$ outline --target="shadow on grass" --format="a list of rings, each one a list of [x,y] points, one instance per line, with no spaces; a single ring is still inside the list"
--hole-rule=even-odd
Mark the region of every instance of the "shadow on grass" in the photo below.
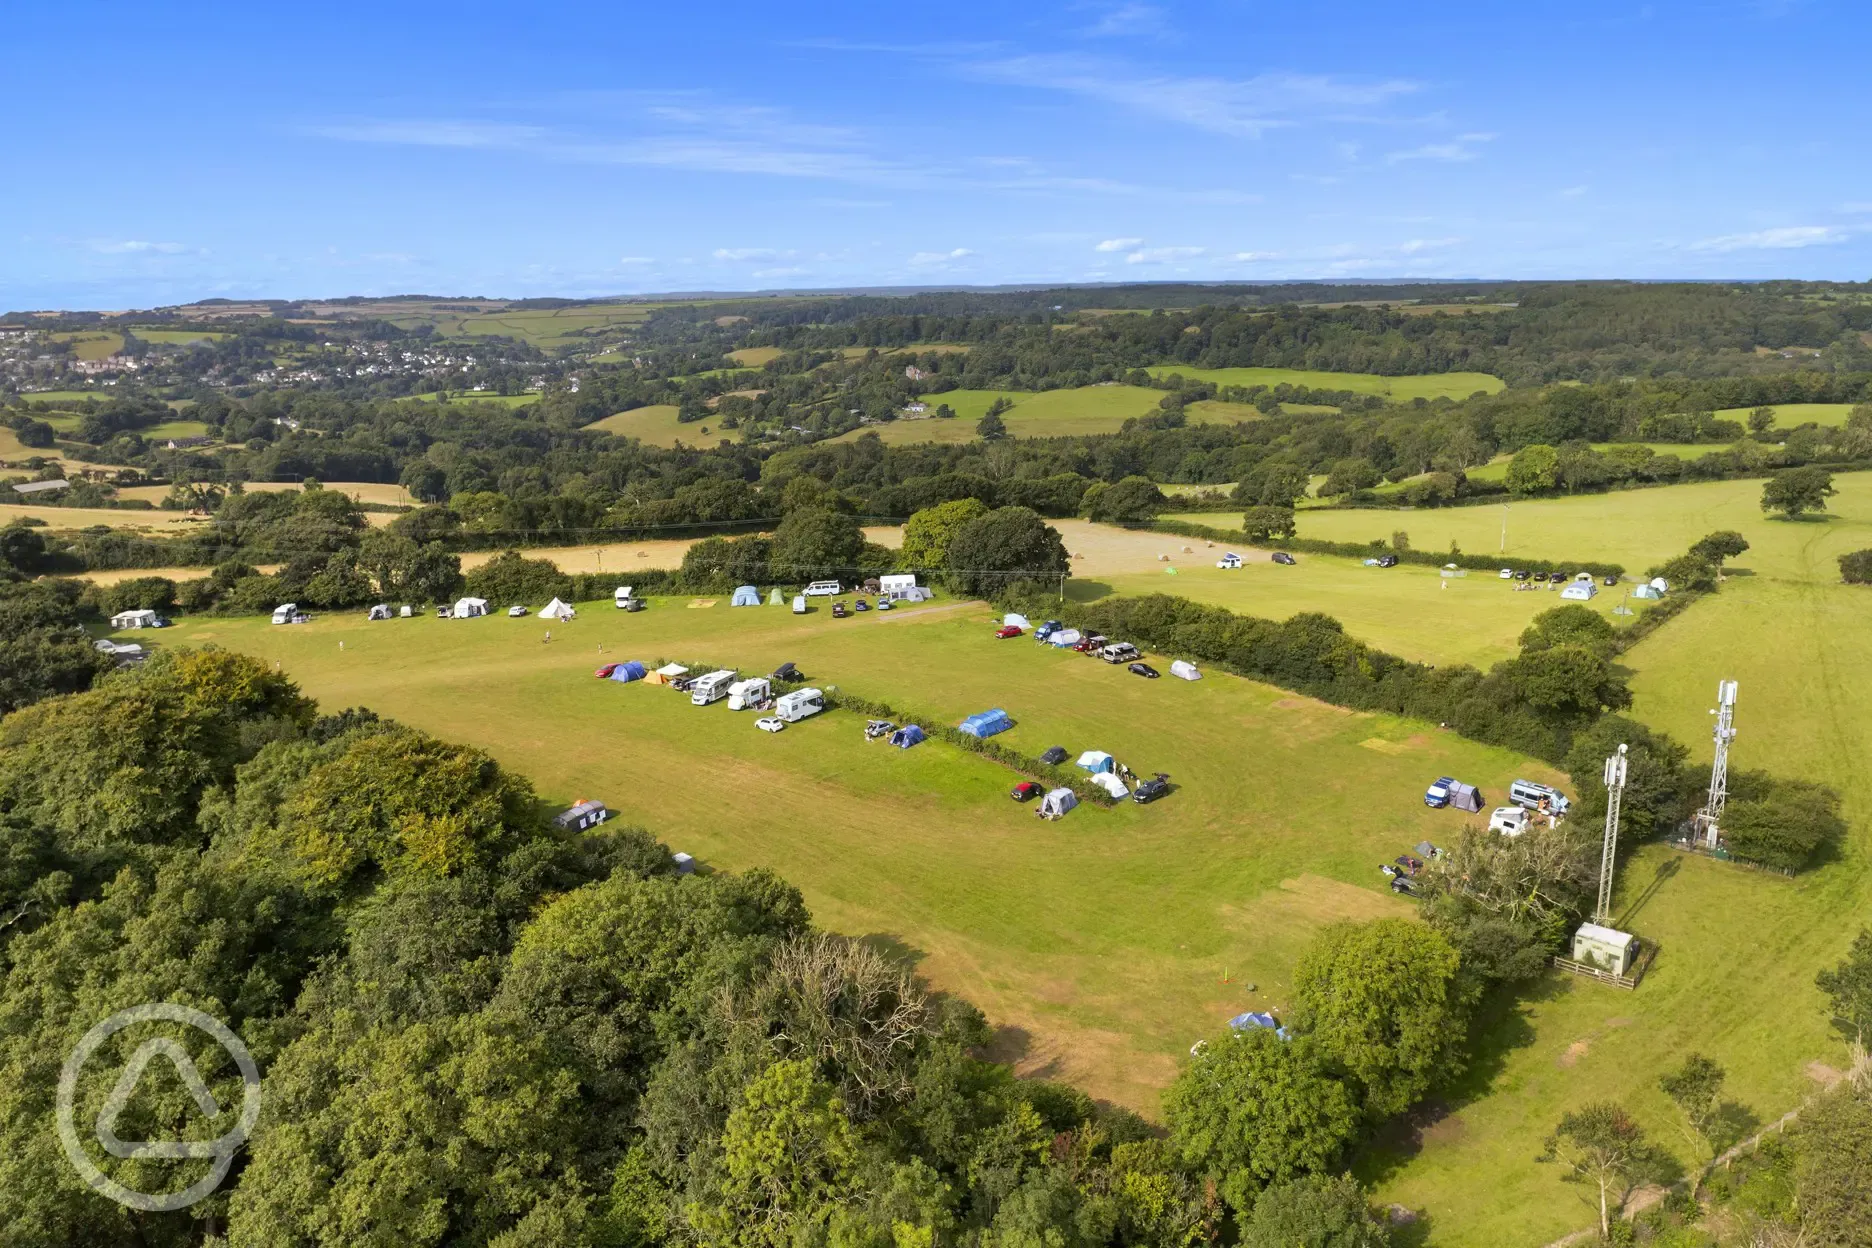
[[[1574,985],[1557,976],[1548,975],[1514,992],[1499,992],[1481,1003],[1473,1024],[1469,1065],[1446,1085],[1441,1096],[1426,1100],[1409,1113],[1386,1122],[1354,1158],[1353,1173],[1368,1186],[1380,1185],[1411,1162],[1427,1145],[1460,1140],[1466,1129],[1460,1115],[1461,1109],[1486,1097],[1516,1051],[1532,1044],[1536,1035],[1531,1021],[1532,1007],[1571,992]]]
[[[1065,592],[1069,601],[1080,603],[1092,602],[1115,593],[1114,588],[1108,583],[1094,580],[1068,579]]]
[[[857,941],[878,953],[894,966],[906,971],[914,971],[919,964],[928,957],[927,952],[912,945],[894,933],[872,933],[858,937]]]
[[[1682,859],[1674,856],[1659,864],[1652,879],[1637,896],[1631,899],[1619,916],[1615,925],[1619,930],[1630,931],[1638,915],[1661,890],[1666,883],[1682,870]]]

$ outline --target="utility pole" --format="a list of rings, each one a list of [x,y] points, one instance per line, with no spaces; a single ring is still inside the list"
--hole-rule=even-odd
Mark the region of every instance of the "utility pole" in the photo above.
[[[1703,842],[1711,850],[1718,846],[1719,824],[1726,802],[1729,746],[1735,737],[1734,710],[1738,688],[1737,681],[1719,681],[1718,707],[1709,712],[1716,717],[1713,733],[1714,759],[1706,803],[1699,820]]]
[[[1598,902],[1593,921],[1602,926],[1609,926],[1615,859],[1623,790],[1627,776],[1627,745],[1621,743],[1616,754],[1606,760],[1603,777],[1607,793],[1607,807],[1600,873]]]

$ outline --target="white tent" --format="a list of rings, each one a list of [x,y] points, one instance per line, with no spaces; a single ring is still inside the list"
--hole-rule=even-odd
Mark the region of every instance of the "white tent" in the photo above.
[[[666,678],[673,678],[685,675],[689,670],[686,666],[672,662],[657,669],[657,674]]]
[[[452,614],[454,618],[468,618],[487,615],[488,600],[481,598],[465,597],[456,601],[453,607]]]
[[[555,596],[539,613],[540,619],[569,620],[575,617],[576,613],[573,607]]]
[[[1003,626],[1013,626],[1031,630],[1032,625],[1026,617],[1017,613],[1006,613],[1003,618]]]
[[[767,605],[785,605],[785,600],[779,587],[774,587],[770,591],[767,601]]]
[[[403,604],[400,608],[399,613],[399,618],[412,618],[413,614],[411,605],[407,604]]]
[[[1037,812],[1042,817],[1052,819],[1060,817],[1078,805],[1078,799],[1071,789],[1062,787],[1049,791],[1042,799]]]
[[[1192,663],[1181,660],[1172,661],[1170,669],[1172,675],[1185,680],[1192,681],[1201,679],[1201,674],[1198,668]]]
[[[1082,638],[1082,634],[1076,629],[1068,628],[1055,631],[1046,638],[1047,644],[1056,647],[1069,647],[1077,644]]]
[[[1668,582],[1662,577],[1656,577],[1649,582],[1650,586],[1661,594],[1668,592],[1669,588]]]
[[[1129,794],[1129,790],[1125,785],[1115,774],[1108,772],[1102,772],[1093,775],[1091,779],[1093,783],[1098,785],[1115,798],[1123,798]]]
[[[1111,755],[1101,751],[1091,750],[1081,754],[1077,761],[1076,765],[1088,771],[1096,773],[1109,772],[1115,770],[1115,763]]]
[[[1568,600],[1583,601],[1589,600],[1596,596],[1597,590],[1596,584],[1590,580],[1570,582],[1561,592],[1561,597]]]
[[[372,621],[392,619],[392,613],[389,605],[380,603],[371,607],[368,613],[368,619]]]

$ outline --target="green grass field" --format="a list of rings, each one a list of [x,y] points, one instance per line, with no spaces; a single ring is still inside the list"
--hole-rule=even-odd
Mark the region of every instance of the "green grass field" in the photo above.
[[[1799,560],[1827,561],[1842,554],[1872,546],[1872,472],[1837,474],[1829,515],[1797,521],[1766,518],[1758,506],[1764,481],[1753,479],[1691,484],[1511,503],[1507,513],[1507,564],[1516,557],[1608,560],[1637,572],[1686,550],[1697,539],[1720,528],[1741,531],[1756,548],[1739,563],[1790,566]],[[1493,554],[1500,550],[1504,514],[1500,505],[1411,510],[1310,509],[1300,512],[1298,526],[1301,537],[1353,542],[1388,539],[1394,530],[1405,530],[1417,550],[1445,551],[1454,540],[1466,554]],[[1238,529],[1239,512],[1185,516],[1190,522]]]
[[[203,341],[219,341],[232,336],[230,333],[224,332],[201,330],[147,329],[133,326],[132,331],[137,338],[154,343],[173,345],[182,345]]]
[[[745,368],[760,368],[785,353],[779,347],[755,347],[736,350],[728,353],[729,357]]]
[[[501,395],[487,392],[449,391],[448,398],[449,403],[491,403],[511,408],[515,408],[538,403],[542,397],[538,392],[518,395]],[[441,401],[441,393],[431,393],[405,396],[412,400],[432,403]]]
[[[71,343],[76,359],[89,361],[104,359],[122,350],[124,341],[121,334],[107,331],[73,331],[49,335],[54,340]]]
[[[723,434],[715,420],[709,419],[685,424],[678,421],[679,407],[669,404],[659,404],[634,409],[609,416],[583,427],[638,439],[649,445],[672,449],[678,442],[691,446],[713,445],[722,437],[732,437],[733,430]]]
[[[210,432],[210,427],[205,421],[178,419],[164,422],[136,431],[147,440],[174,438],[207,436]]]
[[[1557,590],[1518,591],[1491,573],[1476,572],[1444,582],[1435,568],[1407,565],[1386,569],[1363,567],[1359,560],[1301,554],[1297,566],[1285,567],[1263,559],[1250,559],[1241,569],[1221,570],[1212,565],[1225,548],[1218,546],[1177,562],[1175,577],[1162,572],[1113,575],[1069,583],[1068,594],[1082,601],[1111,594],[1171,593],[1263,618],[1283,619],[1302,611],[1321,611],[1342,621],[1350,635],[1402,657],[1439,665],[1470,663],[1484,668],[1515,653],[1519,636],[1536,614],[1561,604]],[[1588,605],[1607,615],[1626,598],[1622,589],[1603,588]],[[1651,604],[1635,601],[1629,604],[1642,612]]]
[[[1826,427],[1839,427],[1844,425],[1853,405],[1820,403],[1774,404],[1776,419],[1774,429],[1790,429],[1809,422]],[[1745,424],[1753,408],[1720,409],[1714,414],[1719,418]]]
[[[1006,398],[1015,405],[1002,416],[1011,437],[1023,438],[1118,433],[1126,420],[1156,412],[1164,393],[1147,388],[1118,385],[1097,385],[1078,388],[1039,392],[956,390],[922,397],[932,412],[943,403],[957,412],[954,419],[929,418],[874,425],[841,436],[848,440],[866,432],[875,432],[889,445],[968,442],[977,439],[976,425],[996,398]],[[1227,423],[1242,418],[1230,412],[1198,411],[1202,407],[1233,409],[1239,405],[1197,404],[1188,409],[1191,423]]]
[[[1164,365],[1147,369],[1156,378],[1179,374],[1189,379],[1212,382],[1218,386],[1291,385],[1377,395],[1404,402],[1418,397],[1464,399],[1477,392],[1497,393],[1506,383],[1492,375],[1469,372],[1424,375],[1388,376],[1275,368],[1243,368],[1199,369],[1181,365]]]

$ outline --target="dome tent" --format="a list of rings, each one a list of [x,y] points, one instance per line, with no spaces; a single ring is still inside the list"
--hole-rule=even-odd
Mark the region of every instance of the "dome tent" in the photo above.
[[[919,725],[912,724],[899,729],[891,734],[889,738],[890,744],[905,749],[909,748],[925,740],[925,734]]]
[[[736,589],[731,600],[731,607],[751,607],[761,605],[761,598],[757,587],[752,585],[743,585]]]
[[[614,681],[626,683],[643,679],[646,675],[646,669],[644,664],[638,661],[630,661],[616,665],[609,678]]]

